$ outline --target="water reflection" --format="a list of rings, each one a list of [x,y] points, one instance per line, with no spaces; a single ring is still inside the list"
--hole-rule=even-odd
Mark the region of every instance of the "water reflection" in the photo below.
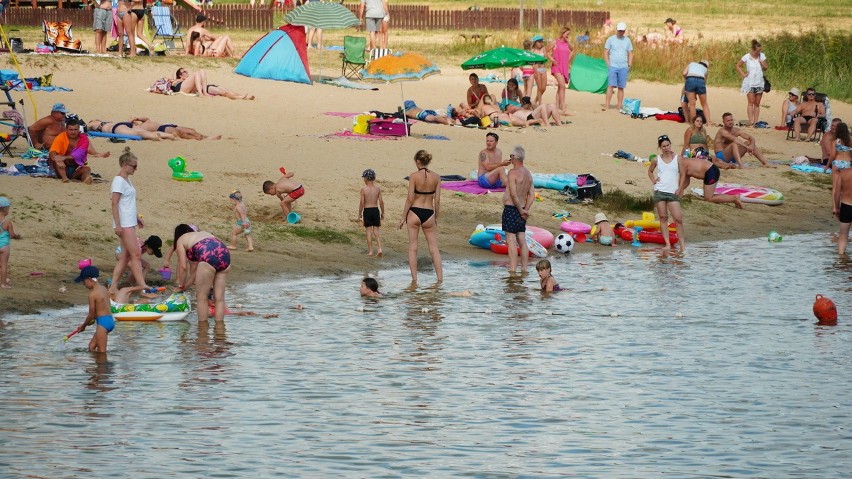
[[[92,353],[93,363],[86,367],[86,372],[89,376],[89,380],[86,386],[89,389],[100,392],[107,392],[117,389],[112,378],[114,365],[108,358],[108,353]],[[97,394],[94,398],[101,398]],[[98,407],[92,404],[93,408]]]

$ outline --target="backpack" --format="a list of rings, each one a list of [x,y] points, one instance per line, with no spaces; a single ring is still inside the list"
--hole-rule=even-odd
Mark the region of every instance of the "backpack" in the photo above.
[[[167,78],[161,78],[154,82],[154,84],[149,88],[149,92],[161,94],[170,95],[174,93],[172,90],[172,81]]]

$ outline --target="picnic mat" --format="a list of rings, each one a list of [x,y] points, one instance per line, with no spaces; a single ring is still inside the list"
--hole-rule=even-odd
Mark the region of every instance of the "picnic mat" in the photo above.
[[[441,188],[471,194],[481,195],[493,192],[501,192],[505,191],[505,188],[499,188],[489,189],[483,188],[478,184],[477,180],[467,180],[463,181],[441,182]]]
[[[353,89],[378,91],[380,89],[376,86],[355,82],[350,80],[342,76],[337,78],[331,79],[325,79],[321,80],[321,83],[336,86]]]

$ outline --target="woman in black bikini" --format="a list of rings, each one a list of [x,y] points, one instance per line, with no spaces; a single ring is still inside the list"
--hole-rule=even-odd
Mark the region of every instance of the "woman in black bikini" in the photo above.
[[[418,234],[421,228],[425,236],[436,273],[438,282],[442,282],[443,278],[441,258],[437,242],[437,217],[439,213],[440,199],[440,176],[426,168],[433,157],[423,149],[415,154],[414,160],[418,170],[409,176],[409,189],[399,229],[407,223],[409,241],[408,260],[413,284],[417,283],[417,266]]]
[[[130,43],[131,56],[136,55],[136,45],[137,41],[142,42],[148,48],[149,54],[152,54],[150,45],[152,43],[145,37],[144,30],[144,23],[146,19],[146,4],[145,0],[132,0],[130,3],[130,10],[124,20],[125,27]],[[130,16],[130,23],[125,19]],[[130,25],[128,28],[128,22]]]
[[[209,84],[207,78],[207,74],[205,70],[200,70],[190,74],[185,68],[179,68],[176,72],[176,79],[172,84],[172,91],[188,94],[197,94],[202,97],[213,96],[223,96],[233,100],[239,99],[248,100],[254,100],[256,96],[248,94],[241,94],[233,92],[223,87],[216,85]]]
[[[174,134],[156,131],[152,132],[134,126],[133,122],[112,122],[108,121],[92,120],[87,123],[87,131],[94,132],[113,133],[111,134],[122,135],[138,136],[145,140],[156,140],[167,139],[171,140],[176,139]]]

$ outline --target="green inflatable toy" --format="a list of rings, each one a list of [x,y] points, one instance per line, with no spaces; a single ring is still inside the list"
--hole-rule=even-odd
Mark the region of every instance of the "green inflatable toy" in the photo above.
[[[182,156],[178,156],[168,160],[168,166],[173,170],[172,178],[179,181],[203,181],[204,176],[201,172],[193,171],[186,171],[186,161]]]

